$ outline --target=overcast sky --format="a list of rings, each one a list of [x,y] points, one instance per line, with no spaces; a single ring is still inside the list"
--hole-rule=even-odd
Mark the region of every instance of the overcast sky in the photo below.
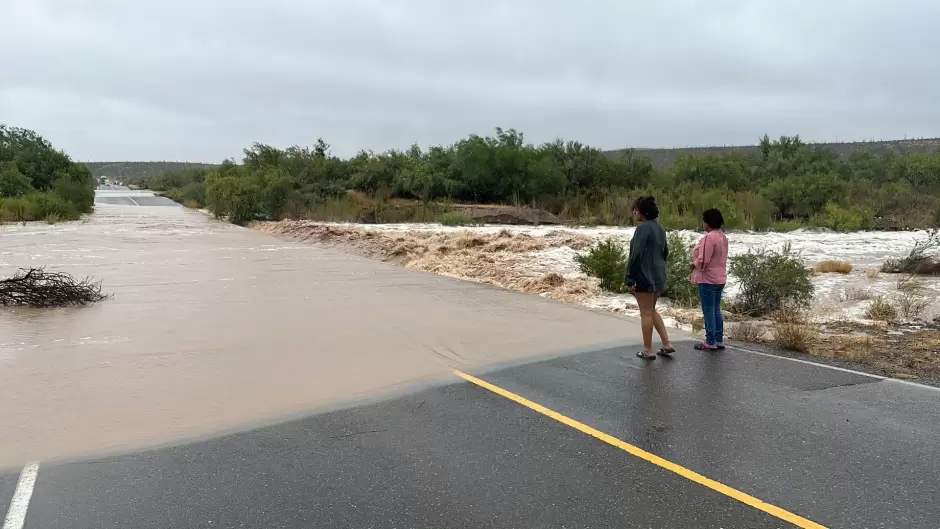
[[[0,0],[0,122],[34,129],[79,160],[168,160],[213,162],[241,155],[241,149],[255,141],[282,146],[310,144],[322,135],[337,154],[451,142],[470,133],[488,134],[497,126],[517,128],[536,143],[562,136],[605,148],[753,144],[760,135],[798,134],[815,141],[940,136],[940,0],[663,0],[643,2],[613,0]]]

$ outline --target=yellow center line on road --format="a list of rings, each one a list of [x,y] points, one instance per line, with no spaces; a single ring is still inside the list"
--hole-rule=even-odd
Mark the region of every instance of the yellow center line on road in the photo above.
[[[454,370],[455,374],[465,380],[515,402],[573,428],[662,468],[668,470],[685,478],[803,529],[825,529],[827,527],[773,505],[683,467],[568,417],[502,388],[460,371]]]

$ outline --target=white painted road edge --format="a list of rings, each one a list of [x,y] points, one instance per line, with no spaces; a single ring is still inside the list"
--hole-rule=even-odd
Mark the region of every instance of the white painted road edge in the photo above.
[[[30,463],[25,466],[21,472],[3,524],[2,529],[22,529],[25,523],[26,515],[33,491],[38,473],[39,463]]]
[[[830,365],[801,359],[761,352],[750,349],[730,345],[726,348],[730,349],[756,355],[784,360],[809,365],[830,369],[870,378],[880,381],[895,383],[927,390],[936,391],[940,391],[940,387],[917,383],[910,381],[897,379]]]

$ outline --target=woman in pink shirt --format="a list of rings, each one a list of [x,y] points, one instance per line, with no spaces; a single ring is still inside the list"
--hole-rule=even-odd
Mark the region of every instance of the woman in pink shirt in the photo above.
[[[723,319],[720,306],[722,293],[727,277],[728,240],[721,229],[725,221],[720,211],[716,209],[709,209],[703,213],[703,224],[706,232],[693,251],[692,282],[697,285],[702,306],[706,336],[705,341],[694,346],[697,350],[715,351],[724,348]]]

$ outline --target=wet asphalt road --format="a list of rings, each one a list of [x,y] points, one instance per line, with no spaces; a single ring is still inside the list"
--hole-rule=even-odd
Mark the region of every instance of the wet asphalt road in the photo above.
[[[166,197],[153,195],[151,191],[133,191],[126,187],[114,185],[98,186],[95,198],[96,204],[102,204],[149,207],[154,206],[168,207],[180,205]]]
[[[282,424],[186,445],[121,456],[66,463],[42,462],[24,525],[28,529],[154,528],[245,528],[376,527],[391,528],[518,527],[768,528],[793,526],[719,492],[657,466],[479,386],[461,381],[377,403],[325,413]],[[488,382],[766,502],[829,527],[889,528],[937,528],[940,518],[940,391],[731,349],[718,355],[701,354],[684,343],[676,359],[642,363],[625,348],[557,358],[479,374]],[[0,514],[13,492],[16,472],[0,476]]]

